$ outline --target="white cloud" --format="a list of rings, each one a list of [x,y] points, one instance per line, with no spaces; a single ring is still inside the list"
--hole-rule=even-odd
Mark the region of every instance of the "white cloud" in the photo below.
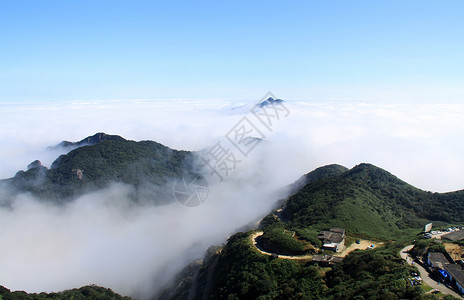
[[[0,248],[0,283],[12,289],[23,289],[28,291],[59,290],[93,283],[106,286],[124,294],[145,296],[160,287],[164,280],[191,260],[200,257],[209,244],[222,242],[239,227],[258,218],[268,211],[277,198],[271,194],[277,189],[296,180],[299,176],[325,164],[337,163],[350,167],[362,162],[369,162],[384,168],[406,181],[426,190],[443,191],[462,189],[464,160],[461,154],[464,144],[462,139],[464,104],[410,104],[366,103],[351,101],[292,101],[286,103],[291,115],[274,123],[271,133],[249,114],[250,119],[267,137],[247,158],[240,156],[239,170],[232,172],[224,183],[212,183],[211,192],[205,204],[196,208],[186,208],[176,203],[159,207],[129,205],[126,197],[132,187],[115,185],[105,190],[85,195],[73,202],[62,207],[57,207],[38,201],[29,195],[22,195],[17,198],[12,209],[0,209],[0,245],[7,245]],[[0,178],[10,177],[37,158],[49,166],[59,153],[46,150],[47,146],[54,145],[65,139],[75,141],[98,132],[120,135],[128,139],[141,140],[154,140],[176,149],[198,150],[213,145],[218,139],[233,149],[224,136],[240,119],[246,108],[230,112],[238,104],[221,101],[211,102],[181,100],[88,102],[35,104],[0,104],[3,115],[0,124]]]

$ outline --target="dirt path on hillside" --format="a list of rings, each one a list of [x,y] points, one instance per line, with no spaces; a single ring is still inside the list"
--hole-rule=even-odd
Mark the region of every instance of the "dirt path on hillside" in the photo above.
[[[290,256],[286,255],[281,255],[277,253],[271,253],[263,250],[258,247],[257,243],[256,238],[263,235],[263,231],[258,231],[250,234],[250,239],[254,247],[262,254],[270,256],[274,255],[278,255],[279,258],[287,259],[300,260],[307,260],[312,259],[313,255]],[[379,246],[384,243],[379,243],[367,240],[360,240],[360,244],[354,243],[349,246],[349,247],[344,249],[341,253],[338,253],[333,256],[340,257],[344,257],[355,250],[359,249],[361,250],[365,250],[373,244],[375,248]]]
[[[278,255],[278,258],[286,259],[299,260],[308,260],[312,259],[313,255],[309,255],[293,256],[283,255],[275,253],[272,253],[264,251],[257,246],[256,238],[264,234],[263,233],[262,231],[257,231],[259,232],[255,232],[250,235],[250,239],[254,247],[262,254],[270,256],[274,255]]]

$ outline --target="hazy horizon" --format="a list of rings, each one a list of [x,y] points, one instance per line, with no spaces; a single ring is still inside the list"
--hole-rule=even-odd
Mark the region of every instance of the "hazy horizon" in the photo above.
[[[282,143],[282,138],[290,149],[306,153],[302,158],[299,171],[301,175],[325,164],[338,163],[350,168],[362,162],[371,163],[383,168],[404,180],[422,189],[440,192],[462,189],[464,180],[459,171],[464,162],[460,155],[461,143],[459,139],[464,126],[460,116],[464,109],[464,105],[459,103],[409,103],[369,102],[345,100],[341,101],[314,100],[308,101],[284,100],[290,115],[276,123],[278,129],[266,133],[265,139],[276,144]],[[48,167],[61,153],[59,149],[55,151],[47,150],[48,146],[53,146],[64,140],[77,141],[99,132],[117,135],[133,140],[153,140],[174,149],[196,151],[212,146],[216,140],[223,138],[241,117],[250,114],[249,110],[261,99],[235,101],[225,100],[208,101],[194,100],[135,100],[33,103],[26,106],[20,103],[0,104],[6,114],[1,122],[0,136],[2,143],[2,158],[0,162],[0,178],[11,178],[18,170],[24,170],[29,163],[36,159],[41,160]]]

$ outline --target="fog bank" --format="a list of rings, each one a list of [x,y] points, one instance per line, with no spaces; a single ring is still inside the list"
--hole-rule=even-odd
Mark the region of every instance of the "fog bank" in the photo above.
[[[288,101],[284,104],[288,110],[286,115],[274,120],[272,128],[267,128],[249,112],[255,101],[236,103],[224,101],[208,102],[180,100],[146,100],[33,104],[0,104],[3,114],[0,129],[0,178],[9,178],[37,158],[48,167],[64,150],[46,150],[63,140],[76,141],[98,132],[120,135],[127,139],[156,141],[172,148],[190,150],[206,149],[219,142],[238,157],[237,168],[229,172],[222,182],[213,174],[204,172],[211,187],[206,202],[191,209],[176,202],[166,206],[134,205],[128,199],[132,186],[114,184],[106,189],[85,195],[66,205],[57,207],[26,194],[18,195],[10,208],[0,208],[0,284],[14,290],[25,290],[30,292],[55,291],[93,284],[105,286],[123,294],[145,298],[155,292],[173,275],[190,261],[201,257],[209,245],[223,242],[240,227],[264,215],[278,199],[274,192],[298,179],[302,175],[322,165],[336,163],[350,167],[362,162],[369,162],[385,169],[402,179],[422,189],[434,191],[450,191],[464,188],[464,159],[461,154],[464,144],[463,104],[396,104],[347,101]],[[263,139],[248,155],[241,154],[226,137],[245,116],[257,128]],[[174,188],[171,182],[165,189]]]

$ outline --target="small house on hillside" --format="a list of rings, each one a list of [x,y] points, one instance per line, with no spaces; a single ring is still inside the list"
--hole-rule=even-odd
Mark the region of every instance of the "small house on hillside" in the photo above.
[[[464,240],[464,230],[458,230],[460,231],[455,231],[444,235],[440,238],[444,239],[449,240],[454,242]]]
[[[439,252],[429,252],[427,258],[427,262],[429,266],[433,269],[444,269],[444,266],[448,264],[450,264],[450,262],[443,253]]]
[[[464,271],[462,267],[458,264],[456,264],[452,261],[448,260],[444,254],[440,252],[428,252],[427,262],[429,266],[430,266],[432,270],[437,270],[444,280],[448,281],[459,290],[464,295]]]
[[[318,236],[318,238],[322,241],[324,250],[330,250],[335,252],[339,252],[343,249],[345,240],[345,229],[339,228],[333,228],[328,231],[321,231]]]
[[[459,290],[461,294],[464,294],[464,271],[460,265],[456,264],[447,264],[449,265],[445,265],[445,270],[447,274],[449,277],[450,282]]]
[[[329,255],[314,255],[311,261],[311,262],[325,267],[333,265],[333,264],[340,263],[343,259],[342,257],[338,257]]]

